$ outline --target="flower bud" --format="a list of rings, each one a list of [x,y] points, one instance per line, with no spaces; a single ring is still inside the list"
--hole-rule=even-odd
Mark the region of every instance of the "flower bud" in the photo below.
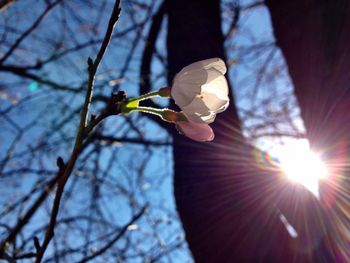
[[[206,141],[212,141],[214,138],[214,133],[212,129],[208,124],[202,123],[197,123],[190,120],[186,120],[188,121],[180,121],[176,122],[176,127],[181,134],[183,134],[193,140],[201,142]]]
[[[158,92],[158,94],[160,97],[169,98],[171,97],[171,88],[169,87],[162,87],[164,88],[160,88]]]
[[[164,109],[162,112],[162,119],[168,122],[175,123],[177,121],[178,117],[178,115],[179,113],[175,111],[168,109]]]
[[[228,85],[225,77],[226,69],[225,63],[220,58],[214,58],[196,62],[184,68],[175,76],[171,90],[171,95],[175,102],[182,110],[189,119],[197,123],[210,123],[214,121],[216,114],[223,111],[227,108],[229,103],[228,92]]]

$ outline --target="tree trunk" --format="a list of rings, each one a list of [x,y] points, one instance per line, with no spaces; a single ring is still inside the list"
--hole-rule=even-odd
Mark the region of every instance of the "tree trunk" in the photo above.
[[[334,254],[342,255],[343,259],[338,258],[336,262],[349,262],[350,258],[348,246],[349,239],[344,231],[349,228],[349,194],[350,185],[347,165],[349,153],[350,131],[350,20],[350,2],[346,0],[329,1],[325,0],[298,0],[294,1],[266,0],[271,16],[274,32],[278,46],[282,49],[294,87],[309,140],[313,149],[321,153],[323,157],[330,165],[329,170],[330,178],[321,183],[321,200],[331,216],[332,225],[331,236],[332,249],[329,244],[323,247],[323,251],[335,249]]]
[[[271,188],[278,180],[276,176],[257,169],[253,156],[253,148],[246,144],[241,133],[237,112],[232,98],[230,106],[225,112],[219,114],[215,122],[211,125],[215,133],[214,142],[198,143],[190,140],[174,131],[174,145],[173,149],[174,159],[174,189],[177,207],[185,232],[188,243],[196,262],[210,263],[241,262],[289,262],[281,260],[282,256],[288,256],[287,248],[290,241],[290,237],[279,219],[279,214],[275,207],[267,201],[272,198]],[[187,65],[199,60],[215,57],[224,58],[224,39],[221,32],[220,1],[182,0],[168,0],[168,33],[167,40],[168,52],[169,84],[177,72]]]

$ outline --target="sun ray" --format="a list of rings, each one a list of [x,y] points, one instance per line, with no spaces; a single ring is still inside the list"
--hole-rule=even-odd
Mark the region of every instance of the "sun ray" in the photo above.
[[[303,185],[307,188],[314,194],[318,196],[319,181],[326,179],[328,175],[328,171],[326,166],[324,162],[322,161],[321,156],[311,151],[309,145],[308,140],[304,139],[294,139],[296,140],[288,139],[284,144],[277,147],[271,151],[272,155],[279,160],[280,166],[287,178],[293,182],[299,183]]]

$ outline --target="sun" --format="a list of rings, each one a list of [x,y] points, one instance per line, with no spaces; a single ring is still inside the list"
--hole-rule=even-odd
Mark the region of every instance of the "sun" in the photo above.
[[[291,139],[276,148],[270,153],[279,160],[281,168],[284,172],[288,179],[294,182],[301,183],[306,187],[314,194],[318,197],[318,189],[319,181],[325,179],[327,176],[327,168],[323,161],[321,160],[320,156],[310,150],[309,142],[305,139],[299,139],[291,140]]]

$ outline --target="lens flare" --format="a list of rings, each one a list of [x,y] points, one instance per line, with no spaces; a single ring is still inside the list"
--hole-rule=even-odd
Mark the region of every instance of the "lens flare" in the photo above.
[[[301,183],[313,193],[318,197],[318,190],[319,180],[325,179],[328,173],[326,165],[322,161],[319,155],[311,151],[308,141],[304,139],[300,139],[298,140],[291,140],[282,145],[278,149],[274,154],[279,160],[281,169],[283,170],[288,179],[294,182]]]

